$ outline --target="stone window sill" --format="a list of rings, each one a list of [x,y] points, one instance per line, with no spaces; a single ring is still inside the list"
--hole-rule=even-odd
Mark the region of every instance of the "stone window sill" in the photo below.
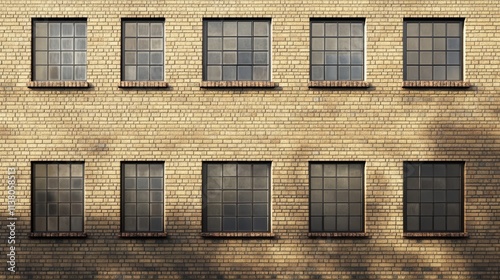
[[[469,237],[468,233],[464,232],[406,232],[402,235],[406,238],[467,238]]]
[[[369,82],[363,81],[309,81],[308,86],[310,88],[368,88],[371,86]]]
[[[468,88],[472,86],[470,82],[462,81],[404,81],[403,84],[403,88]]]
[[[87,234],[83,232],[33,232],[29,234],[31,238],[86,238]]]
[[[163,238],[168,236],[168,234],[164,232],[123,232],[119,234],[118,237],[123,238]]]
[[[120,88],[166,88],[170,85],[166,82],[162,81],[121,81],[119,85]]]
[[[200,235],[206,238],[273,238],[275,237],[274,233],[266,232],[204,232]]]
[[[367,233],[363,232],[313,232],[308,234],[309,239],[310,238],[368,238],[369,236]]]
[[[278,87],[278,83],[273,82],[269,81],[203,81],[199,84],[201,88],[274,88]]]
[[[27,83],[27,87],[32,88],[86,88],[90,87],[90,84],[86,81],[31,81]]]

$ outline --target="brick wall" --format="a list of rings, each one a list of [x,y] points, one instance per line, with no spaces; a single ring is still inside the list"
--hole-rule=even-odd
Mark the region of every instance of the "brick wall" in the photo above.
[[[499,98],[500,10],[496,1],[392,1],[298,1],[84,1],[4,1],[0,17],[0,175],[5,186],[8,167],[16,167],[16,249],[16,273],[10,273],[4,260],[0,279],[496,279],[500,278],[499,215],[500,151]],[[201,236],[202,210],[202,161],[272,161],[272,238],[210,238]],[[267,88],[228,88],[204,87],[202,83],[202,18],[245,17],[268,18],[272,20],[272,80],[279,86]],[[469,238],[403,238],[403,161],[449,160],[465,162],[465,228]],[[464,88],[403,88],[402,32],[404,17],[465,18],[465,80],[472,86]],[[365,231],[369,238],[308,238],[309,200],[308,161],[343,161],[365,161]],[[70,160],[85,161],[85,238],[31,238],[31,161],[55,161]],[[309,23],[311,18],[334,18],[339,17],[366,18],[366,80],[370,87],[309,88]],[[87,87],[63,88],[31,86],[31,18],[87,18],[88,37],[87,66]],[[168,236],[159,238],[120,238],[120,162],[125,160],[165,161],[165,226]],[[149,18],[165,18],[165,87],[148,88],[120,87],[120,58],[121,18]],[[7,188],[0,189],[1,236],[8,236]],[[7,260],[7,238],[2,238],[2,258]]]

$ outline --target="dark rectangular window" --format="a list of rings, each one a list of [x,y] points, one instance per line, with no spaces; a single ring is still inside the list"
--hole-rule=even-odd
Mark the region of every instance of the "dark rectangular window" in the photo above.
[[[364,163],[360,162],[310,162],[310,232],[364,232]]]
[[[83,232],[84,214],[84,162],[32,162],[32,232]]]
[[[270,232],[270,174],[271,164],[267,162],[205,162],[203,165],[203,232]]]
[[[354,19],[355,20],[335,19],[330,20],[311,20],[310,43],[310,79],[314,81],[362,80],[364,79],[364,20]]]
[[[206,19],[204,22],[204,39],[203,43],[204,57],[204,81],[270,81],[270,20],[260,19]]]
[[[82,81],[86,80],[87,62],[87,24],[85,19],[33,19],[33,81]]]
[[[121,179],[121,193],[122,232],[163,232],[164,228],[163,224],[164,210],[164,164],[159,162],[122,162]]]
[[[464,164],[460,162],[404,162],[404,227],[406,232],[463,232],[464,187],[463,170]]]
[[[404,21],[404,81],[458,81],[463,79],[463,20],[459,19],[408,19]]]
[[[164,81],[164,19],[155,19],[141,20],[125,19],[122,22],[122,81]]]

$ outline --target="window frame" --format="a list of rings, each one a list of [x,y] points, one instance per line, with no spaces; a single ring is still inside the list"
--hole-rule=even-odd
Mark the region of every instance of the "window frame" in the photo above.
[[[32,18],[32,30],[31,37],[32,35],[31,52],[32,57],[31,66],[31,81],[27,86],[36,87],[64,86],[67,87],[87,87],[89,83],[85,83],[88,79],[88,22],[87,18]],[[72,53],[73,57],[73,63],[66,65],[73,67],[73,79],[63,79],[63,73],[61,69],[59,71],[59,79],[49,79],[49,71],[48,67],[51,65],[56,65],[60,68],[65,65],[62,61],[62,57],[59,57],[59,64],[49,64],[49,42],[50,38],[55,38],[57,37],[51,37],[49,33],[49,27],[47,27],[47,37],[37,37],[37,32],[36,25],[41,22],[54,23],[70,23],[72,24],[85,23],[85,37],[77,37],[75,32],[73,36],[69,36],[66,38],[73,38],[73,45],[72,49],[67,51]],[[36,68],[41,63],[37,63],[37,38],[47,38],[47,49],[43,51],[47,52],[46,64],[42,64],[46,67],[47,75],[46,79],[37,79],[37,73]],[[76,43],[74,43],[76,38],[85,38],[85,49],[80,52],[85,52],[85,64],[76,64],[75,53],[79,51],[76,48]],[[76,66],[85,66],[85,79],[75,79]],[[64,51],[60,48],[57,52],[62,56],[61,53]],[[56,38],[65,38],[61,34]]]
[[[202,79],[202,83],[203,87],[255,87],[275,87],[275,84],[270,83],[272,74],[272,20],[269,18],[203,18],[203,39],[202,46],[203,50],[202,61],[203,66]],[[238,61],[238,54],[243,51],[237,46],[234,52],[236,52],[236,64],[229,64],[235,67],[235,79],[224,79],[223,67],[229,65],[224,63],[222,56],[221,59],[221,64],[213,64],[221,67],[221,80],[208,79],[208,68],[210,64],[208,62],[208,40],[210,36],[208,34],[208,23],[211,22],[238,22],[252,22],[252,35],[246,36],[237,34],[229,37],[235,37],[237,39],[241,37],[249,37],[252,41],[252,48],[247,51],[252,53],[252,63],[244,63],[240,64]],[[256,50],[254,44],[253,44],[255,37],[267,38],[268,42],[267,47],[267,63],[256,64],[254,61],[253,55]],[[254,22],[264,22],[268,24],[267,36],[255,36],[253,26]],[[251,75],[252,79],[242,79],[238,78],[238,66],[247,66],[252,67]],[[263,66],[267,67],[267,75],[266,79],[254,79],[254,66]],[[222,39],[229,36],[223,34],[219,37]],[[221,55],[225,52],[220,49]],[[225,85],[226,82],[229,85]],[[247,83],[251,83],[248,86]]]
[[[366,80],[366,18],[311,18],[309,25],[310,28],[309,33],[309,79],[312,84],[323,84],[332,83],[338,87],[367,87],[366,83],[362,83]],[[324,46],[322,50],[313,50],[313,39],[324,38],[322,39],[331,38],[337,39],[340,38],[359,38],[362,37],[362,45],[361,50],[353,50],[351,41],[348,50],[344,50],[344,52],[349,52],[350,59],[348,64],[341,64],[338,59],[338,53],[343,52],[338,47],[334,50],[326,50]],[[318,23],[327,24],[362,24],[362,35],[358,36],[352,35],[351,30],[349,35],[340,35],[337,31],[337,35],[333,35],[329,36],[324,33],[322,36],[313,35],[313,25]],[[336,68],[337,78],[335,79],[326,79],[325,70],[328,65]],[[337,62],[334,64],[327,64],[325,55],[327,51],[336,52]],[[343,66],[349,66],[349,79],[339,79],[339,68]],[[313,67],[321,66],[323,69],[323,79],[313,79]],[[362,60],[361,64],[351,63],[352,52],[362,52]],[[353,66],[357,67],[361,66],[361,79],[352,79],[351,71]],[[313,63],[313,52],[323,52],[323,63]]]
[[[122,237],[131,237],[152,234],[150,237],[155,237],[156,235],[161,236],[165,231],[165,161],[122,161],[120,164],[120,229]],[[161,178],[158,176],[152,176],[149,173],[148,177],[138,177],[137,171],[138,165],[148,165],[148,174],[150,171],[150,165],[162,165],[162,177],[161,175],[162,183],[161,189],[152,189],[148,182],[148,216],[148,231],[138,230],[138,221],[136,221],[136,230],[130,230],[126,229],[126,218],[131,216],[126,216],[126,190],[127,190],[125,182],[127,178],[135,178],[136,181],[139,178],[148,178],[149,182],[153,178]],[[152,203],[157,204],[161,204],[162,207],[161,212],[161,230],[151,230],[151,216],[151,209]],[[136,170],[136,176],[126,176],[126,165],[134,165]],[[161,202],[151,202],[152,191],[161,191]],[[135,202],[136,206],[135,215],[130,215],[134,218],[140,217],[137,211],[137,204],[139,203],[137,200],[137,193],[139,189],[136,184],[134,189],[135,193]]]
[[[271,225],[272,225],[272,196],[271,192],[272,188],[271,184],[272,168],[272,161],[204,161],[202,164],[202,229],[202,235],[206,237],[273,237]],[[238,230],[238,225],[236,222],[236,230],[224,230],[224,223],[223,225],[224,215],[223,210],[224,202],[222,198],[223,186],[220,187],[221,195],[221,199],[220,204],[221,208],[221,212],[220,216],[221,220],[220,231],[209,230],[208,213],[208,188],[207,184],[208,178],[208,165],[213,164],[227,165],[236,164],[236,173],[235,178],[239,178],[238,171],[238,165],[252,165],[252,175],[248,177],[252,178],[252,182],[255,177],[263,177],[254,175],[253,166],[256,165],[266,165],[267,173],[267,189],[256,189],[267,191],[267,217],[266,231],[254,230],[254,223],[253,219],[256,217],[263,217],[261,216],[254,216],[253,209],[251,214],[252,224],[252,230]],[[236,206],[240,205],[238,198],[238,194],[234,203]],[[234,217],[236,220],[240,217],[236,211]],[[237,185],[234,191],[238,192],[241,190]],[[221,168],[221,178],[225,177]],[[252,206],[256,203],[252,198],[251,202]],[[251,190],[253,195],[253,182]],[[247,218],[250,216],[243,216]]]
[[[308,202],[309,216],[309,230],[310,236],[320,237],[324,234],[332,233],[332,237],[363,237],[365,232],[365,203],[366,199],[365,196],[366,190],[365,190],[366,162],[362,161],[310,161],[308,166],[309,178],[309,198]],[[346,216],[348,220],[348,230],[339,230],[337,225],[335,226],[335,230],[325,230],[325,215],[322,209],[322,215],[312,215],[312,206],[313,202],[312,195],[313,188],[312,187],[312,178],[320,178],[323,180],[326,178],[335,178],[336,181],[339,178],[361,178],[361,191],[359,205],[360,203],[360,215],[351,215],[350,206],[347,211],[347,215],[340,215],[342,216]],[[324,169],[326,165],[331,165],[335,166],[337,171],[338,165],[348,165],[347,177],[345,176],[339,176],[336,171],[335,176],[325,176]],[[352,216],[359,216],[361,225],[359,230],[351,230],[349,220]],[[361,169],[360,177],[350,175],[350,165],[360,165]],[[320,230],[313,230],[312,221],[314,217],[321,217],[322,229]],[[322,176],[314,176],[312,171],[313,165],[321,165],[322,171]],[[321,205],[323,210],[325,203],[324,184],[321,190],[323,192]],[[351,198],[350,193],[352,190],[349,183],[345,190],[349,192],[349,197],[347,203],[348,205]],[[339,217],[339,216],[336,210],[334,215],[328,215],[336,219]],[[339,203],[338,200],[331,203],[335,205]]]
[[[405,83],[405,87],[443,87],[469,87],[470,84],[464,82],[465,72],[465,34],[465,18],[404,18],[403,23],[403,80]],[[415,64],[408,64],[408,23],[414,23],[423,24],[427,23],[434,24],[458,23],[460,27],[459,34],[460,43],[459,44],[459,79],[448,79],[448,67],[457,65],[448,63],[448,47],[446,46],[444,51],[446,58],[446,62],[443,64],[434,63],[434,54],[436,50],[434,46],[434,38],[441,38],[448,39],[449,37],[456,38],[456,36],[439,36],[434,34],[425,36],[419,34],[418,36],[410,36],[410,38],[418,38],[419,42],[417,51],[419,62]],[[445,79],[438,80],[434,78],[434,69],[432,73],[433,76],[431,80],[421,79],[420,72],[420,66],[439,67],[444,67],[445,71]],[[421,64],[420,59],[421,53],[420,38],[432,38],[432,48],[426,51],[430,52],[432,56],[432,64]],[[408,79],[408,66],[414,66],[419,68],[418,73],[418,79]],[[424,83],[426,82],[431,82],[431,84]]]
[[[85,161],[32,161],[31,164],[31,235],[34,237],[55,236],[78,237],[84,237],[85,227]],[[82,181],[81,192],[81,215],[71,215],[71,212],[73,212],[71,200],[73,195],[71,193],[73,189],[70,185],[68,189],[70,193],[69,195],[70,203],[69,201],[70,212],[69,216],[70,220],[69,225],[69,230],[60,230],[59,220],[61,216],[59,207],[61,203],[59,200],[60,195],[59,184],[61,177],[59,175],[59,165],[70,165],[69,173],[69,177],[62,177],[65,178],[69,178],[71,185],[71,178],[81,178]],[[49,203],[47,194],[49,190],[48,181],[49,178],[58,178],[58,184],[57,193],[59,197],[57,199],[57,206],[58,230],[54,231],[52,230],[48,230],[48,226],[49,210]],[[37,216],[37,204],[43,204],[41,203],[37,203],[36,195],[37,197],[37,178],[45,178],[46,185],[45,188],[46,199],[45,206],[46,215],[41,217],[45,217],[45,226],[46,230],[36,230],[37,225],[36,220],[41,216]],[[71,217],[81,217],[81,230],[71,230],[72,226]],[[71,165],[81,165],[82,169],[81,177],[71,175]],[[58,171],[58,177],[49,177],[48,170],[49,165],[57,165]],[[36,173],[37,166],[44,165],[46,169],[45,172],[46,177],[38,177]]]
[[[405,161],[403,164],[403,227],[405,234],[411,237],[413,235],[417,237],[430,235],[430,236],[434,235],[438,236],[440,233],[446,235],[447,234],[453,237],[453,234],[459,234],[457,237],[463,237],[460,234],[465,232],[465,162],[461,161]],[[434,226],[436,215],[433,208],[433,215],[422,215],[421,211],[423,202],[419,199],[418,203],[419,207],[419,215],[409,215],[414,217],[418,217],[419,225],[419,230],[408,230],[408,221],[409,213],[408,209],[409,199],[409,195],[408,178],[412,178],[408,175],[410,165],[414,166],[419,165],[419,173],[423,165],[432,165],[433,167],[438,164],[451,165],[460,165],[460,205],[459,214],[460,222],[458,230],[453,230],[443,229],[434,230],[435,224]],[[432,230],[422,230],[422,217],[432,217]],[[419,196],[421,196],[422,188],[421,189],[422,177],[427,178],[420,173],[413,178],[418,178],[419,189]],[[446,199],[441,203],[446,205],[446,213],[449,204],[454,202],[449,202],[449,199]],[[434,209],[434,192],[437,188],[427,189],[432,191],[432,203]],[[427,177],[433,179],[444,177],[442,176]],[[454,178],[458,176],[443,176],[447,179],[449,177]],[[445,218],[451,217],[446,214],[441,216]],[[449,187],[446,185],[444,189],[446,193]]]
[[[120,49],[121,53],[120,64],[120,79],[123,84],[140,83],[156,83],[165,81],[165,59],[166,55],[165,53],[166,49],[165,26],[165,18],[121,18],[121,34]],[[162,43],[161,50],[162,56],[162,60],[161,64],[152,64],[151,61],[151,52],[160,52],[159,50],[157,51],[151,49],[151,45],[148,44],[149,48],[143,52],[149,52],[148,60],[148,64],[139,64],[138,57],[139,50],[137,46],[134,51],[136,64],[126,64],[126,53],[133,50],[126,50],[126,44],[125,42],[127,38],[135,38],[137,43],[138,38],[147,38],[151,41],[152,37],[157,39],[160,37],[154,37],[150,35],[146,37],[141,37],[136,33],[136,37],[131,37],[126,35],[126,31],[125,26],[128,23],[133,23],[137,24],[142,23],[147,23],[151,25],[151,23],[162,23],[162,37],[161,35]],[[138,78],[138,72],[136,69],[136,75],[135,79],[126,79],[126,70],[125,72],[126,65],[132,65],[136,67],[142,66],[146,66],[150,69],[148,71],[149,75],[148,79],[142,80]],[[161,79],[151,79],[151,72],[150,70],[152,66],[161,66],[162,70],[161,73]]]

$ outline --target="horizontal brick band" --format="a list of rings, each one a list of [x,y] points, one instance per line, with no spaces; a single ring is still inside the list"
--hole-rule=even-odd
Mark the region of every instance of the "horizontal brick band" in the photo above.
[[[276,236],[272,233],[264,232],[217,232],[211,233],[205,232],[201,234],[202,237],[221,238],[273,238]]]
[[[308,87],[313,88],[366,88],[370,87],[370,83],[363,81],[311,81],[308,83]]]
[[[314,233],[310,233],[309,232],[308,237],[313,238],[366,238],[370,236],[367,233],[361,232],[315,232]]]
[[[404,81],[403,83],[403,87],[406,88],[417,88],[421,87],[428,88],[438,88],[442,87],[447,88],[467,88],[472,86],[470,82],[460,81]]]
[[[86,238],[88,234],[81,232],[32,232],[34,233],[30,233],[30,237],[35,238]]]
[[[269,81],[204,81],[200,83],[200,87],[203,88],[273,88],[278,86],[278,83],[273,82]]]
[[[163,232],[123,232],[119,234],[118,237],[125,238],[161,238],[166,237],[169,235],[167,233]]]
[[[90,84],[86,81],[31,81],[27,83],[27,87],[32,88],[59,88],[57,87],[66,88],[86,88],[90,86]]]
[[[404,237],[409,238],[465,238],[469,237],[468,233],[462,232],[407,232],[403,234]]]
[[[119,85],[120,88],[165,88],[169,86],[170,85],[166,82],[162,81],[121,81]]]

